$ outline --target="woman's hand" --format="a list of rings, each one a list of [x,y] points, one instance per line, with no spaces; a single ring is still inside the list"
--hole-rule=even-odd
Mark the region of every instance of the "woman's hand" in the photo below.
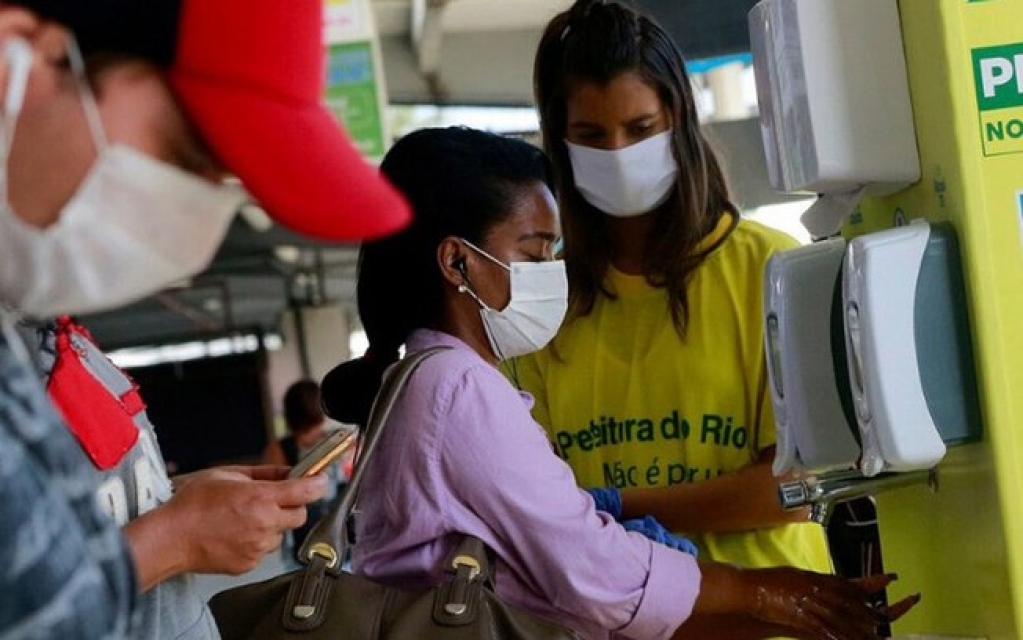
[[[787,567],[745,570],[729,565],[707,563],[701,565],[703,576],[700,595],[694,613],[700,615],[743,614],[763,623],[765,629],[775,629],[769,636],[778,635],[778,630],[785,629],[785,635],[810,640],[858,640],[878,638],[878,626],[901,617],[919,601],[919,595],[913,595],[889,607],[877,608],[871,606],[871,596],[887,587],[896,577],[889,574],[854,580]]]
[[[870,605],[870,596],[882,590],[895,580],[895,575],[880,575],[853,581],[836,576],[826,575],[790,568],[774,568],[748,571],[754,582],[754,605],[751,612],[753,616],[765,622],[789,628],[795,636],[802,638],[834,640],[876,638],[879,625],[899,619],[920,600],[919,593],[911,596],[890,607],[875,608]]]

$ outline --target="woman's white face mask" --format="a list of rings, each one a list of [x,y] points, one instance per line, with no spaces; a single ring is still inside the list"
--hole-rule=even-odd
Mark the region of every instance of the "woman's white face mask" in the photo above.
[[[672,153],[672,131],[668,130],[621,149],[605,150],[583,146],[566,141],[573,172],[575,186],[586,201],[604,213],[617,217],[631,217],[648,213],[667,200],[677,183],[678,165]]]
[[[7,194],[9,152],[32,61],[32,50],[26,42],[11,38],[0,45],[9,80],[0,121],[0,304],[20,313],[36,317],[97,312],[138,300],[202,270],[209,264],[228,229],[230,221],[245,197],[241,189],[212,183],[125,146],[107,144],[95,99],[86,81],[81,56],[73,39],[69,39],[69,56],[98,155],[85,178],[52,225],[42,229],[26,223],[13,212]]]
[[[560,260],[541,262],[514,262],[506,264],[463,238],[464,244],[509,272],[510,276],[510,301],[504,309],[496,310],[488,306],[465,284],[459,289],[470,294],[480,307],[480,315],[492,349],[499,360],[505,360],[540,350],[553,339],[561,325],[567,310],[568,285],[564,261]]]

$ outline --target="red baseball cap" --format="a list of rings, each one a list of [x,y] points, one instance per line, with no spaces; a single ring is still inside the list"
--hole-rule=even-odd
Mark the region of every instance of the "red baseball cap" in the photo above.
[[[411,221],[411,212],[403,197],[360,154],[324,101],[326,51],[323,42],[323,0],[16,0],[12,3],[24,6],[71,28],[84,52],[112,51],[146,58],[164,69],[174,94],[211,149],[275,220],[296,231],[322,239],[348,241],[381,237],[400,230]]]

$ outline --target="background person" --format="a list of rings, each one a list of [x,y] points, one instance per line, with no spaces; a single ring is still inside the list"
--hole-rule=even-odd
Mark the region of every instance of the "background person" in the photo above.
[[[323,409],[319,384],[312,380],[299,380],[288,387],[283,398],[283,413],[288,435],[267,445],[263,455],[263,464],[282,466],[294,466],[319,442],[329,434],[326,415]],[[307,505],[307,519],[305,523],[291,532],[291,549],[297,553],[312,527],[324,516],[330,503],[338,494],[339,487],[345,480],[340,460],[327,466],[324,472],[328,479],[328,489],[323,498]]]
[[[0,629],[4,638],[210,637],[217,635],[205,607],[186,584],[188,572],[244,572],[280,543],[282,532],[305,521],[305,505],[326,491],[323,478],[281,481],[285,468],[228,466],[177,478],[172,492],[143,411],[128,411],[132,423],[119,431],[66,429],[46,400],[28,355],[11,329],[17,313],[40,317],[102,310],[143,297],[206,267],[243,197],[219,182],[227,170],[237,175],[271,214],[295,230],[326,238],[351,239],[384,234],[407,223],[408,211],[400,197],[365,164],[322,104],[322,4],[314,0],[84,0],[77,2],[26,0],[0,4],[0,78],[3,82],[0,226],[0,304],[4,329],[0,346],[0,516]],[[91,348],[65,362],[102,386],[125,379],[104,376],[99,351]],[[96,485],[106,486],[104,506],[124,524],[123,537],[96,508]],[[62,387],[58,352],[49,388]],[[86,345],[87,336],[76,330],[64,335]],[[135,609],[142,611],[140,626],[133,625]]]
[[[882,587],[891,578],[879,577],[862,587],[841,578],[789,568],[746,570],[727,564],[706,563],[630,532],[594,506],[593,500],[577,486],[570,469],[551,450],[545,433],[529,415],[530,397],[516,391],[498,369],[498,361],[542,347],[556,332],[568,303],[564,266],[552,258],[560,230],[547,162],[541,152],[527,143],[467,129],[424,129],[400,139],[383,159],[382,170],[407,196],[416,212],[413,225],[393,237],[363,244],[359,261],[358,296],[360,316],[374,354],[396,354],[403,344],[410,354],[436,346],[448,347],[422,363],[397,398],[388,424],[368,464],[355,519],[356,541],[351,562],[356,573],[399,586],[423,588],[442,580],[442,563],[465,534],[479,537],[495,553],[495,587],[507,601],[576,629],[584,638],[667,638],[692,612],[737,615],[759,622],[761,631],[835,640],[873,638],[878,623],[911,607],[912,598],[883,613],[867,606],[866,591]],[[354,388],[379,369],[355,359],[331,372],[331,388]],[[365,406],[352,396],[347,406]]]

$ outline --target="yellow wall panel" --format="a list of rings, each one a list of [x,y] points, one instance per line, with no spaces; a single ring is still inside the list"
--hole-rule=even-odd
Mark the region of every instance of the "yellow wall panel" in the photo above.
[[[893,196],[866,200],[845,230],[849,236],[889,227],[901,220],[922,217],[932,221],[950,220],[959,232],[984,419],[983,441],[952,448],[941,466],[939,488],[914,487],[877,496],[885,567],[901,576],[893,591],[894,596],[920,590],[924,598],[916,610],[894,628],[896,633],[1001,638],[1023,638],[1023,322],[1023,0],[899,0],[922,174],[922,181]]]

